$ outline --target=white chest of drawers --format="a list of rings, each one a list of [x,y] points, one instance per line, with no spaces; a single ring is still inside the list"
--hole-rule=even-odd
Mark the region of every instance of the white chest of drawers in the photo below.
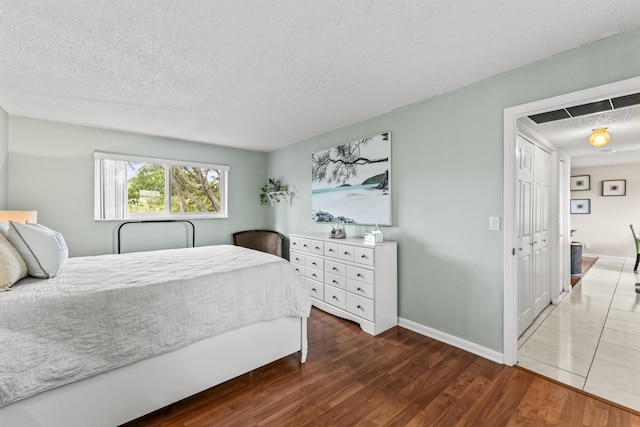
[[[373,245],[365,244],[362,238],[333,239],[319,235],[308,235],[290,234],[290,261],[309,284],[311,290],[312,304],[318,308],[329,313],[358,323],[365,332],[375,335],[397,325],[397,242],[384,242]]]

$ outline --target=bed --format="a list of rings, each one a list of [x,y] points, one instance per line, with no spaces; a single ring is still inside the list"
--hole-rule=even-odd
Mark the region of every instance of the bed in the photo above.
[[[56,277],[49,279],[25,278],[13,285],[10,292],[0,293],[0,426],[112,426],[119,425],[298,351],[302,364],[307,358],[306,322],[311,306],[308,288],[287,261],[269,254],[237,246],[219,245],[213,246],[72,258],[66,262]]]

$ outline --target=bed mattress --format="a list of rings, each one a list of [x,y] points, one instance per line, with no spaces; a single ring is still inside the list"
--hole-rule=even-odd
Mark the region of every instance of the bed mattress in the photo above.
[[[24,279],[0,295],[0,407],[28,396],[147,358],[177,349],[206,338],[253,323],[287,316],[308,318],[311,304],[308,287],[286,260],[265,253],[230,245],[213,246],[111,255],[70,258],[56,277],[51,279]]]

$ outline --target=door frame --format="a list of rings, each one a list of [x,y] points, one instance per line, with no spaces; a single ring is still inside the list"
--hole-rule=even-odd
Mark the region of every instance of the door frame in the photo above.
[[[504,220],[503,251],[503,363],[509,366],[517,364],[517,270],[516,257],[512,254],[516,247],[517,228],[516,208],[517,198],[516,147],[517,119],[521,117],[559,109],[568,106],[597,101],[604,98],[621,96],[637,92],[640,85],[640,76],[616,82],[511,107],[504,109],[503,120],[504,131],[503,152],[503,216]],[[570,173],[570,159],[564,163],[564,170],[565,180]],[[568,182],[566,182],[564,199],[569,199]],[[565,212],[552,211],[551,216],[555,213],[568,216],[565,205]],[[569,230],[561,230],[564,236],[568,235]],[[569,226],[567,221],[564,226]]]

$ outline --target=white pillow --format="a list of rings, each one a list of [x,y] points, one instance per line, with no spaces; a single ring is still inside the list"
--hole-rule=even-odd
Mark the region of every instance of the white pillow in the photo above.
[[[7,238],[13,245],[24,260],[27,266],[27,270],[29,275],[39,278],[51,278],[56,276],[62,266],[68,258],[68,250],[65,240],[61,234],[42,225],[34,223],[30,223],[24,224],[10,220],[10,225]]]
[[[0,233],[4,235],[5,236],[7,235],[9,228],[9,224],[4,222],[0,222]]]
[[[5,291],[17,281],[27,276],[27,267],[24,261],[18,252],[2,233],[0,233],[0,291]]]

